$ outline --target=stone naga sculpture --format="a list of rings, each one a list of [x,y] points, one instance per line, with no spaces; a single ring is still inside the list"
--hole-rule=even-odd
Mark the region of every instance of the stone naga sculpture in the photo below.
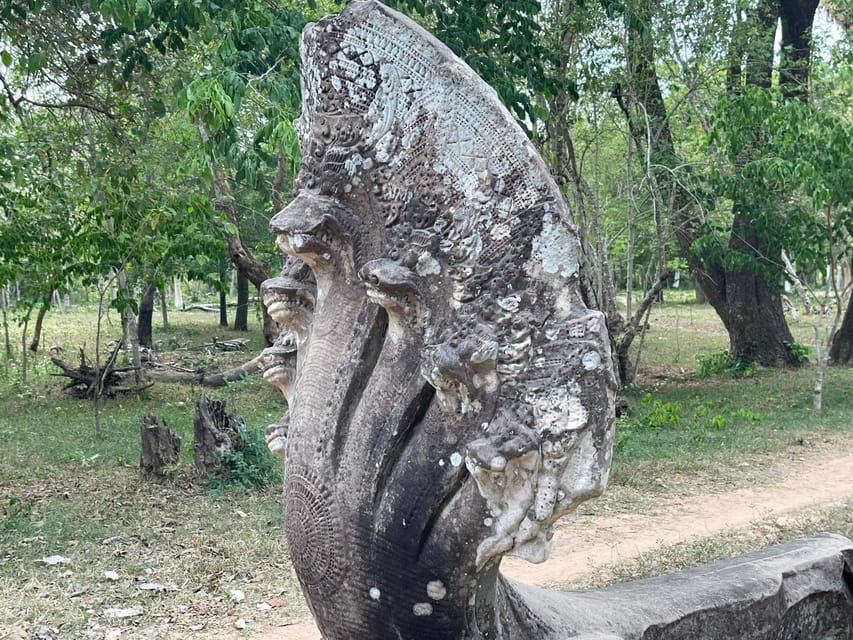
[[[301,41],[303,112],[297,123],[303,153],[293,201],[270,221],[280,247],[290,256],[283,275],[266,283],[262,292],[272,317],[292,331],[292,339],[268,352],[267,376],[289,398],[289,422],[269,427],[269,442],[285,454],[285,526],[293,564],[318,625],[327,640],[531,639],[573,637],[549,595],[541,599],[501,578],[497,568],[507,552],[540,562],[547,557],[553,522],[604,489],[610,465],[614,390],[609,343],[602,314],[586,308],[578,293],[578,238],[562,195],[536,152],[489,87],[437,40],[407,18],[373,1],[355,0],[343,12],[306,27]]]

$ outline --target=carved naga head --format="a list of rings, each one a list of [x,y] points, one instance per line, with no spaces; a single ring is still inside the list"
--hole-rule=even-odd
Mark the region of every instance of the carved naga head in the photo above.
[[[325,638],[501,638],[501,616],[495,606],[497,568],[503,554],[514,553],[539,562],[547,557],[551,526],[561,516],[604,489],[610,463],[613,393],[608,340],[602,315],[586,308],[577,292],[579,243],[566,206],[543,161],[489,88],[447,48],[407,18],[373,1],[355,0],[343,12],[306,27],[302,38],[303,112],[297,123],[303,153],[295,200],[270,221],[282,250],[310,267],[312,275],[280,278],[265,288],[279,321],[291,327],[299,343],[285,456],[285,521],[293,564]]]

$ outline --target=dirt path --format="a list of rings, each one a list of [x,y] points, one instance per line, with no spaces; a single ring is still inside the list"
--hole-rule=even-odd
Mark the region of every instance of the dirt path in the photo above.
[[[506,558],[502,563],[502,572],[521,581],[544,586],[576,579],[600,567],[625,561],[662,545],[674,544],[743,528],[758,520],[768,520],[809,507],[828,504],[853,497],[853,454],[824,461],[794,474],[775,486],[742,489],[713,495],[700,495],[682,499],[670,498],[660,505],[655,515],[627,514],[570,521],[555,532],[553,549],[549,561],[540,565],[533,565],[516,558]]]
[[[793,466],[781,460],[779,466],[790,468],[783,480],[775,485],[740,489],[721,493],[683,497],[668,494],[655,504],[654,514],[628,513],[612,516],[595,516],[570,518],[555,532],[553,549],[548,562],[536,566],[515,558],[506,558],[502,563],[502,572],[526,583],[545,586],[577,579],[597,569],[627,560],[662,545],[670,545],[743,528],[756,521],[777,518],[808,507],[825,506],[853,497],[853,454],[816,460],[811,456]],[[252,640],[319,640],[320,635],[313,623],[306,621],[251,636]],[[849,451],[849,442],[844,438],[836,450]]]

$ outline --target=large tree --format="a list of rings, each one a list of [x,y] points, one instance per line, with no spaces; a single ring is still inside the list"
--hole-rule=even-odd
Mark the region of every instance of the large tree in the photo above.
[[[676,150],[668,109],[659,78],[655,39],[632,28],[628,41],[627,74],[626,84],[617,86],[614,94],[623,109],[638,147],[647,149],[655,167],[655,178],[670,205],[675,237],[691,271],[728,330],[732,357],[755,360],[765,365],[796,364],[797,358],[790,348],[794,341],[787,325],[781,303],[782,274],[779,257],[786,236],[777,232],[784,226],[779,210],[785,195],[780,189],[760,199],[746,189],[718,188],[718,194],[731,200],[731,213],[723,231],[698,215],[696,194],[688,188],[692,177],[679,169],[684,164]],[[769,88],[773,81],[774,37],[780,17],[782,24],[782,55],[779,70],[780,88],[787,97],[801,99],[807,94],[812,26],[817,0],[760,0],[746,11],[738,11],[730,35],[728,90],[731,96],[750,88]],[[743,172],[754,158],[754,148],[764,144],[761,119],[753,119],[753,129],[740,139],[743,144],[724,158],[735,173]],[[658,2],[644,0],[635,6],[645,25],[653,25]],[[726,186],[744,186],[747,182],[734,180]]]
[[[123,1],[106,3],[77,0],[70,2],[0,2],[0,22],[4,35],[0,75],[3,110],[16,114],[15,135],[29,135],[55,175],[62,176],[68,204],[108,235],[106,246],[86,253],[103,257],[91,275],[107,277],[116,268],[125,282],[154,285],[198,252],[215,257],[207,240],[224,241],[236,267],[257,286],[271,274],[265,258],[272,254],[270,242],[256,229],[265,228],[272,199],[280,205],[290,194],[289,170],[297,154],[289,120],[294,117],[298,96],[296,38],[305,19],[294,3],[195,2],[191,0],[161,3]],[[128,312],[136,303],[128,291],[117,302]],[[61,147],[32,137],[48,130]],[[267,318],[267,339],[270,343],[279,330]],[[34,129],[31,119],[49,120],[49,126]],[[48,299],[50,291],[38,292],[37,300]],[[85,237],[94,243],[100,236],[94,232]],[[128,264],[135,274],[123,274]],[[205,88],[220,91],[205,95]]]
[[[841,364],[853,364],[853,295],[850,295],[848,305],[845,313],[843,322],[833,338],[829,354],[832,361]]]

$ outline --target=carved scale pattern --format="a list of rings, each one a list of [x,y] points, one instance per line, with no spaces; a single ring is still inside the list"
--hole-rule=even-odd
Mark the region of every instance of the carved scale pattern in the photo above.
[[[340,583],[340,576],[343,570],[340,536],[342,528],[334,515],[337,511],[330,493],[310,471],[300,473],[294,470],[286,474],[285,497],[285,510],[289,515],[286,522],[287,535],[291,549],[291,559],[298,576],[310,594],[332,595]]]
[[[471,359],[489,360],[479,347],[494,345],[494,364],[504,419],[495,421],[481,415],[486,440],[471,448],[467,462],[479,484],[502,483],[500,470],[478,455],[492,454],[498,466],[523,451],[501,450],[501,443],[529,421],[530,448],[540,448],[549,438],[563,441],[558,449],[570,449],[583,440],[577,434],[585,431],[592,462],[588,487],[576,481],[574,470],[564,483],[561,479],[574,456],[540,459],[529,472],[529,486],[539,486],[538,476],[547,465],[558,489],[549,492],[550,511],[533,497],[515,496],[530,503],[531,515],[507,522],[495,517],[494,535],[483,543],[480,565],[503,552],[508,540],[516,551],[530,543],[541,548],[524,554],[541,560],[547,553],[547,529],[553,521],[605,482],[609,458],[609,351],[599,314],[584,309],[576,291],[578,245],[575,230],[559,192],[535,151],[490,90],[446,49],[412,23],[374,3],[355,3],[343,15],[326,20],[305,34],[302,45],[305,107],[298,126],[304,147],[315,150],[304,159],[298,184],[344,200],[366,190],[387,224],[384,256],[428,280],[451,281],[451,299],[434,302],[453,305],[457,317],[426,324],[424,376],[436,387],[447,410],[477,414],[474,385]],[[585,386],[570,382],[587,376]],[[482,385],[488,376],[482,371],[477,379]],[[503,510],[499,503],[492,503],[492,512]]]

